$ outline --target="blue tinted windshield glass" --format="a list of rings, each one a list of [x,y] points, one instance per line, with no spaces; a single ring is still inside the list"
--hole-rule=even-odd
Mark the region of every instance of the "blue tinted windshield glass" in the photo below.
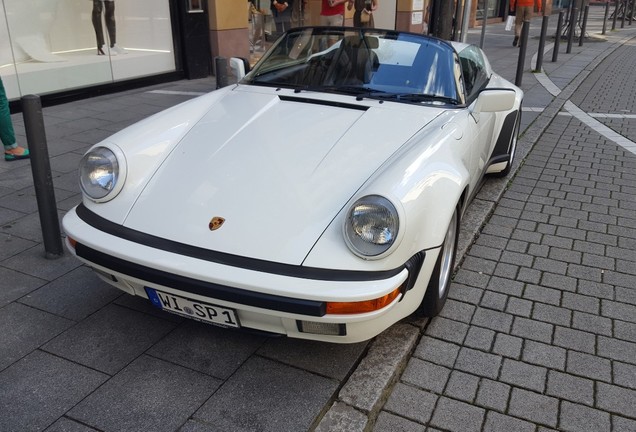
[[[388,31],[325,27],[294,29],[283,35],[246,77],[244,83],[348,93],[362,92],[392,95],[426,95],[458,101],[455,72],[455,62],[452,48],[446,42],[420,35]]]

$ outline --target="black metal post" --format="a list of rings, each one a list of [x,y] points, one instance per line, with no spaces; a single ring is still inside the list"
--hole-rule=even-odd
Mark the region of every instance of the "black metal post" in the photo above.
[[[535,68],[535,72],[541,72],[542,68],[543,59],[544,55],[545,43],[549,18],[549,16],[543,16],[542,23],[541,31],[538,50],[537,55],[537,59]]]
[[[483,0],[483,12],[482,17],[483,21],[482,22],[481,34],[480,43],[480,48],[484,48],[487,20],[487,1]]]
[[[515,84],[519,87],[521,86],[524,68],[528,40],[530,25],[530,21],[524,20],[522,28],[520,42],[520,48],[518,61],[516,75]]]
[[[30,153],[30,159],[33,178],[46,258],[53,259],[60,258],[63,254],[61,234],[52,178],[40,96],[34,95],[24,95],[21,100],[27,140]]]
[[[612,31],[616,30],[617,21],[619,8],[619,0],[615,0],[615,8],[613,16]]]
[[[560,11],[558,17],[557,27],[556,30],[554,46],[553,51],[552,62],[556,62],[558,58],[560,44],[562,29],[564,15],[564,11]]]
[[[570,54],[572,50],[572,46],[575,33],[575,29],[577,24],[577,18],[576,20],[577,13],[577,9],[575,6],[572,10],[569,29],[567,48],[566,53]]]
[[[632,23],[634,15],[634,11],[636,4],[636,0],[632,0],[631,7],[629,22],[629,25],[632,25]]]
[[[621,22],[621,28],[624,28],[626,19],[628,6],[629,6],[628,1],[629,0],[624,0],[623,2],[624,6],[623,10],[623,14]]]
[[[588,17],[589,11],[589,5],[586,5],[584,9],[583,21],[582,26],[581,32],[579,40],[579,46],[582,46],[584,41],[585,36]]]
[[[602,30],[602,35],[605,35],[606,33],[607,25],[607,21],[609,14],[609,0],[606,1],[605,7],[603,23]]]

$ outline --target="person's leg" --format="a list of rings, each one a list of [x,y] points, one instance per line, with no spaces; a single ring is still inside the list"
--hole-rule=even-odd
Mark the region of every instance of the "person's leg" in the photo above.
[[[523,22],[522,7],[517,7],[515,11],[515,24],[514,33],[515,35],[513,41],[513,46],[517,46],[518,44],[522,26]]]
[[[116,43],[116,31],[115,8],[115,1],[104,1],[105,13],[105,20],[107,29],[109,36],[111,49]]]
[[[95,31],[98,51],[98,55],[103,55],[105,54],[103,50],[104,40],[103,30],[102,23],[102,18],[103,2],[100,0],[93,0],[92,19],[92,23]]]
[[[15,133],[11,119],[8,100],[1,78],[0,81],[0,140],[3,144],[6,161],[10,161],[29,158],[29,153],[28,149],[18,146],[16,142]]]

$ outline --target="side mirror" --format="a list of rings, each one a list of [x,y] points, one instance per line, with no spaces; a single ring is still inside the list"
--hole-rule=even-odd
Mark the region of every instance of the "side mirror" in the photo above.
[[[230,68],[232,72],[238,83],[250,70],[250,66],[249,62],[246,58],[238,57],[231,57],[229,63]]]
[[[483,89],[477,99],[473,112],[476,120],[481,112],[498,112],[511,110],[514,106],[516,95],[515,91],[511,89]]]

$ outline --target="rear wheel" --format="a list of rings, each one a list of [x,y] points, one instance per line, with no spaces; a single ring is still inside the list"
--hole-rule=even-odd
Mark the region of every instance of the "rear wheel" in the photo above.
[[[449,224],[448,229],[430,280],[419,310],[425,316],[432,317],[437,315],[442,309],[447,299],[454,267],[458,240],[458,235],[460,223],[459,210],[460,209],[456,208]]]

